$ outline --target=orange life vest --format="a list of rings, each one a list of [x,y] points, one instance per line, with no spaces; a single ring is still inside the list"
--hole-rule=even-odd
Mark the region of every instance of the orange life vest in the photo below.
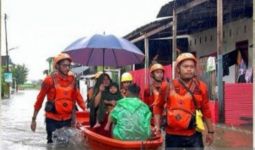
[[[190,123],[191,118],[195,116],[195,110],[196,108],[191,96],[178,80],[179,79],[175,79],[171,82],[173,83],[173,87],[169,87],[175,89],[173,90],[167,89],[167,97],[165,100],[163,95],[160,95],[156,96],[155,103],[153,110],[155,114],[162,114],[163,106],[166,104],[167,109],[166,110],[167,120],[166,133],[174,135],[189,136],[193,135],[195,132],[195,123],[193,124]],[[211,116],[208,104],[208,100],[206,97],[207,94],[206,85],[202,82],[198,80],[197,85],[193,91],[191,84],[187,86],[192,90],[194,94],[193,94],[197,103],[197,109],[201,109],[203,113],[203,115],[207,117],[208,118],[212,117]],[[189,125],[194,125],[194,127],[193,128]],[[192,119],[194,123],[196,119]]]
[[[75,104],[73,97],[75,85],[74,79],[70,84],[66,85],[60,85],[60,84],[57,79],[52,78],[54,79],[53,80],[55,88],[55,100],[54,98],[55,105],[55,109],[58,114],[71,114],[72,111],[74,107],[74,102]]]
[[[144,90],[144,101],[150,108],[153,107],[154,103],[154,101],[156,98],[156,97],[151,90],[151,87],[147,88]],[[158,90],[159,94],[162,95],[164,96],[162,97],[167,97],[166,92],[168,84],[166,81],[162,81],[162,82]],[[149,85],[152,86],[154,85]]]
[[[169,98],[167,108],[167,122],[169,127],[178,130],[189,129],[190,127],[194,127],[192,125],[192,120],[194,117],[194,110],[192,107],[193,104],[192,97],[190,94],[181,95],[177,94],[179,93],[173,92],[169,94]]]

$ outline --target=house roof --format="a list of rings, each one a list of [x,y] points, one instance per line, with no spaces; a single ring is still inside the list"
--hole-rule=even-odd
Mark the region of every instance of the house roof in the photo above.
[[[214,27],[216,27],[217,21],[217,4],[216,0],[197,0],[197,2],[200,1],[205,1],[200,4],[190,8],[180,13],[178,13],[178,9],[188,7],[189,3],[194,3],[194,0],[176,0],[176,5],[178,20],[178,32],[182,32],[191,33],[197,32],[208,29]],[[252,17],[253,9],[253,7],[252,0],[223,0],[223,14],[224,12],[223,20],[224,24],[243,18],[248,17],[248,18]],[[170,2],[163,6],[162,6],[157,16],[159,18],[161,17],[172,16],[174,2]]]
[[[129,39],[133,39],[138,37],[142,34],[146,33],[155,29],[159,27],[172,21],[172,17],[161,17],[163,18],[158,18],[153,21],[138,28],[128,34],[124,36],[124,38]]]
[[[177,1],[172,1],[162,6],[157,16],[158,20],[144,25],[136,29],[123,37],[129,40],[132,40],[140,36],[144,33],[151,31],[172,21],[172,15],[174,6],[176,7],[177,15],[177,27],[178,25],[177,35],[189,34],[197,32],[216,27],[217,21],[217,9],[216,0],[175,0]],[[237,20],[241,18],[251,18],[253,14],[253,7],[252,0],[224,0],[223,5],[223,14],[224,12],[223,20],[224,24]],[[160,31],[156,34],[150,37],[155,38],[169,37],[173,34],[169,26],[167,29]],[[163,19],[167,17],[171,17],[167,19]]]

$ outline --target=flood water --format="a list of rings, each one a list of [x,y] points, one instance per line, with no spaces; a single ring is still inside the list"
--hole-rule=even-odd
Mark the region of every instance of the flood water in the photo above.
[[[38,90],[27,90],[25,91],[20,91],[12,96],[11,99],[5,99],[0,101],[1,105],[0,114],[0,149],[5,150],[46,150],[53,149],[57,150],[61,149],[74,149],[78,150],[83,149],[87,149],[80,143],[76,143],[76,145],[55,145],[57,144],[51,145],[47,145],[46,142],[47,142],[46,137],[47,136],[45,128],[44,117],[44,110],[43,112],[44,105],[41,109],[37,117],[37,125],[36,132],[31,132],[30,125],[33,112],[33,105],[35,101],[36,97],[38,93]]]
[[[89,149],[85,142],[76,141],[68,145],[47,145],[46,134],[44,119],[44,105],[37,116],[37,127],[36,132],[31,132],[30,126],[33,110],[33,105],[39,90],[28,90],[26,91],[20,91],[12,96],[11,99],[5,99],[0,101],[0,149],[3,150],[66,150],[70,149],[79,150],[87,150]],[[248,149],[252,149],[252,130],[247,130],[241,131],[230,128],[217,127],[213,145],[205,148],[206,150],[225,149],[232,148],[241,149],[239,148]]]

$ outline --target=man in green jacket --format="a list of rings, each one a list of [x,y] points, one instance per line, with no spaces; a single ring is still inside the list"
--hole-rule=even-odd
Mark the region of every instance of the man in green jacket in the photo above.
[[[151,112],[148,106],[142,101],[138,98],[139,92],[140,92],[140,88],[135,84],[131,84],[128,88],[128,96],[118,101],[116,105],[109,116],[108,121],[105,127],[105,130],[109,130],[111,123],[113,123],[113,127],[112,132],[113,138],[123,140],[144,140],[148,139],[151,135],[150,124],[151,116]]]

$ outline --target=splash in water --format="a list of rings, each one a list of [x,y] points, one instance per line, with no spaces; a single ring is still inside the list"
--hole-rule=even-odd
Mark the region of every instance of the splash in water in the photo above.
[[[74,128],[67,127],[63,127],[63,128],[58,129],[53,132],[53,136],[52,137],[53,142],[52,146],[55,147],[67,147],[71,148],[72,147],[76,147],[77,149],[77,145],[79,147],[83,147],[84,145],[84,135],[82,131]]]

